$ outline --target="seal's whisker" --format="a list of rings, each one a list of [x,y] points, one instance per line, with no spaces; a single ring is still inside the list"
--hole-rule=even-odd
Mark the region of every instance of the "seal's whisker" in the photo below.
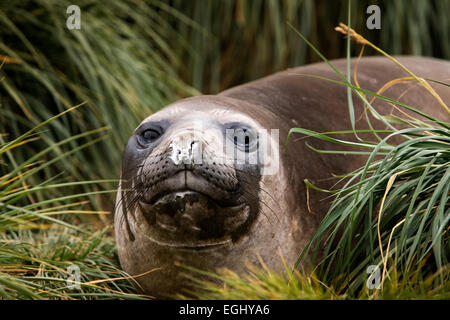
[[[277,221],[280,222],[280,220],[278,216],[273,209],[258,197],[254,195],[247,191],[243,191],[243,197],[249,202],[253,200],[250,200],[246,197],[248,196],[255,200],[259,203],[264,205],[267,209],[269,209],[271,213],[275,216]],[[270,219],[269,218],[261,208],[261,212],[270,222]]]
[[[136,190],[134,194],[133,193],[133,198],[129,199],[125,199],[128,200],[130,200],[128,204],[130,205],[126,208],[128,209],[132,209],[136,208],[133,206],[136,205],[138,201],[147,190],[149,188],[144,188],[144,190]],[[134,216],[134,213],[133,214]]]
[[[263,191],[267,196],[271,198],[272,201],[276,204],[279,209],[280,209],[280,204],[279,206],[278,201],[275,200],[271,194],[262,187],[258,186],[258,190]],[[248,184],[248,185],[252,185],[252,183],[243,179],[241,182],[244,182]],[[261,180],[258,182],[262,182]]]
[[[129,193],[135,192],[139,190],[138,189],[142,187],[143,183],[139,183],[133,187],[132,188],[128,188],[124,189],[122,186],[122,182],[124,182],[123,180],[121,183],[121,193],[124,194],[125,194],[125,198],[127,197]],[[125,201],[124,197],[122,197],[119,199],[120,200],[116,202],[115,209],[124,201]]]

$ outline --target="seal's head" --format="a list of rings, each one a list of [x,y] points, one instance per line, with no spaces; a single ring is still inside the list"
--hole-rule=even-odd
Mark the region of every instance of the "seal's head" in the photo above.
[[[264,115],[255,106],[229,98],[204,96],[183,100],[171,105],[145,119],[137,128],[128,142],[124,153],[121,183],[117,198],[115,221],[119,255],[123,269],[134,275],[156,270],[136,279],[145,291],[153,295],[162,296],[176,292],[187,284],[186,279],[180,274],[182,270],[176,263],[211,271],[224,266],[239,272],[246,261],[255,262],[258,255],[268,264],[280,258],[273,255],[281,248],[281,253],[285,256],[298,251],[293,249],[297,244],[292,237],[292,229],[296,227],[290,216],[277,214],[286,211],[285,201],[276,201],[284,197],[285,181],[279,161],[278,137],[275,128],[268,128],[264,120],[272,118],[270,114]]]

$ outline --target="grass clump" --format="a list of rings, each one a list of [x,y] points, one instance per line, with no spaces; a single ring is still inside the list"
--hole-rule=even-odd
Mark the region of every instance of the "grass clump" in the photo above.
[[[319,264],[319,271],[326,283],[333,281],[337,287],[350,293],[359,291],[365,284],[367,277],[365,270],[370,265],[377,265],[381,271],[381,286],[390,276],[393,271],[400,277],[410,278],[409,274],[420,270],[420,277],[414,277],[419,282],[435,274],[432,281],[439,288],[449,281],[449,237],[447,233],[450,214],[449,199],[450,169],[448,165],[450,161],[449,153],[450,131],[437,128],[412,128],[393,133],[392,136],[399,134],[410,137],[403,143],[390,147],[390,151],[380,161],[372,161],[381,146],[386,145],[384,140],[377,145],[367,144],[373,151],[365,167],[351,174],[351,178],[343,188],[336,191],[336,198],[312,241],[317,251],[323,242],[326,246],[324,256],[328,257]]]
[[[77,106],[45,121],[13,140],[6,142],[2,139],[0,148],[0,299],[89,299],[140,298],[135,292],[133,279],[120,270],[117,257],[114,238],[108,230],[92,232],[93,227],[74,223],[74,215],[101,214],[106,212],[91,211],[86,197],[115,190],[82,193],[70,192],[80,185],[98,183],[94,181],[67,182],[62,175],[47,180],[40,173],[56,162],[71,156],[76,152],[100,140],[102,130],[93,130],[61,141],[41,151],[25,161],[19,162],[16,156],[26,144],[40,138],[35,134],[46,125],[71,111],[75,110]],[[67,281],[76,269],[80,271],[79,288],[72,289]],[[90,136],[92,140],[74,149],[67,148],[70,142],[84,136]],[[61,154],[50,161],[41,161],[57,147],[61,147]]]
[[[0,104],[0,126],[4,134],[15,136],[29,130],[48,118],[84,101],[86,105],[82,112],[74,111],[64,118],[51,122],[46,131],[36,132],[40,139],[23,146],[21,153],[16,155],[18,163],[25,162],[29,157],[52,145],[54,150],[39,160],[50,160],[61,153],[58,142],[97,128],[108,128],[108,135],[94,148],[85,149],[46,168],[41,174],[48,180],[63,171],[75,181],[109,179],[116,179],[120,171],[121,151],[125,143],[138,124],[153,112],[174,100],[199,93],[180,81],[175,70],[182,62],[171,50],[167,40],[179,37],[170,25],[170,19],[164,19],[162,12],[173,18],[176,10],[163,11],[160,1],[129,1],[115,0],[104,3],[84,0],[76,2],[81,11],[81,30],[69,30],[65,23],[69,16],[65,9],[74,3],[70,1],[31,0],[16,2],[2,1],[0,5],[0,61],[4,62],[0,72]],[[78,191],[95,191],[111,188],[114,184],[106,182],[79,186]],[[85,138],[70,141],[69,145],[74,149],[89,141]],[[89,197],[94,208],[101,208],[96,197]]]
[[[137,299],[146,297],[136,294],[135,284],[129,276],[122,271],[118,265],[114,237],[107,234],[106,230],[96,232],[89,235],[79,233],[66,228],[58,228],[52,225],[50,230],[42,230],[38,232],[27,230],[0,234],[0,298],[5,299]],[[77,269],[80,273],[79,287],[73,286],[79,283],[73,278]]]
[[[369,299],[388,300],[398,300],[413,299],[420,300],[429,299],[438,300],[450,298],[450,282],[439,283],[440,274],[436,273],[423,277],[424,271],[421,266],[405,274],[396,269],[394,264],[390,271],[390,277],[384,281],[383,290],[364,288],[356,292],[352,292],[346,288],[338,287],[337,282],[333,281],[326,285],[319,277],[318,273],[306,273],[295,270],[288,266],[283,270],[271,270],[264,266],[247,265],[246,273],[242,275],[237,274],[229,270],[221,270],[216,273],[211,273],[189,268],[196,275],[187,277],[194,282],[192,290],[186,290],[184,294],[178,294],[177,298],[181,299],[244,300],[329,300],[347,300],[352,299],[365,300]]]
[[[246,275],[239,275],[231,270],[225,269],[221,270],[217,274],[186,267],[185,268],[212,280],[201,280],[194,276],[190,275],[186,275],[193,283],[194,290],[186,290],[186,295],[179,294],[177,298],[216,299],[247,300],[286,300],[305,299],[312,300],[335,299],[342,299],[344,296],[339,296],[321,282],[313,275],[307,276],[292,268],[285,263],[283,270],[279,271],[271,270],[261,261],[262,266],[258,266],[250,264],[246,264]]]

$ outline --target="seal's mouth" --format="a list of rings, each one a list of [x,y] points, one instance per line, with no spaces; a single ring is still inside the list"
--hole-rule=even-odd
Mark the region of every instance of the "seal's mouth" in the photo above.
[[[229,244],[241,234],[250,217],[250,206],[244,202],[232,201],[210,187],[209,189],[203,187],[195,188],[198,184],[192,184],[188,186],[184,185],[173,188],[159,188],[142,197],[139,201],[139,209],[147,222],[149,229],[148,238],[158,244],[163,246],[188,249],[193,248],[197,249],[218,247]],[[161,185],[174,185],[169,182]],[[204,182],[200,181],[201,187]]]

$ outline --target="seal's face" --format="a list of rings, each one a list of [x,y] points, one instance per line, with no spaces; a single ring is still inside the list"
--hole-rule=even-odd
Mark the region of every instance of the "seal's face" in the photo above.
[[[259,202],[251,196],[257,193],[260,176],[261,159],[258,159],[258,145],[257,124],[242,115],[222,122],[218,120],[217,114],[227,112],[222,109],[204,111],[183,109],[174,106],[169,112],[174,116],[163,120],[157,114],[146,119],[135,131],[126,148],[122,179],[122,198],[128,211],[145,217],[145,224],[143,228],[148,239],[161,246],[185,248],[201,248],[219,246],[238,239],[247,231],[259,210]]]
[[[219,267],[235,268],[238,263],[243,266],[243,258],[251,256],[251,261],[255,261],[257,253],[270,261],[280,243],[288,247],[289,228],[290,222],[285,219],[279,219],[272,208],[278,211],[279,207],[271,206],[272,197],[281,197],[284,186],[274,179],[265,182],[276,184],[270,189],[279,188],[280,194],[265,191],[264,178],[268,166],[273,164],[272,154],[278,155],[278,150],[269,136],[260,134],[267,129],[247,115],[217,102],[211,103],[193,98],[176,103],[149,117],[140,124],[129,140],[124,153],[121,185],[118,194],[116,210],[116,232],[121,263],[124,270],[134,275],[155,268],[162,269],[138,280],[145,290],[155,295],[172,293],[182,286],[179,269],[173,265],[175,261],[202,269],[214,270]],[[267,236],[273,234],[274,244],[266,243]],[[278,230],[282,230],[282,235],[275,236]],[[271,254],[264,257],[265,250]]]

